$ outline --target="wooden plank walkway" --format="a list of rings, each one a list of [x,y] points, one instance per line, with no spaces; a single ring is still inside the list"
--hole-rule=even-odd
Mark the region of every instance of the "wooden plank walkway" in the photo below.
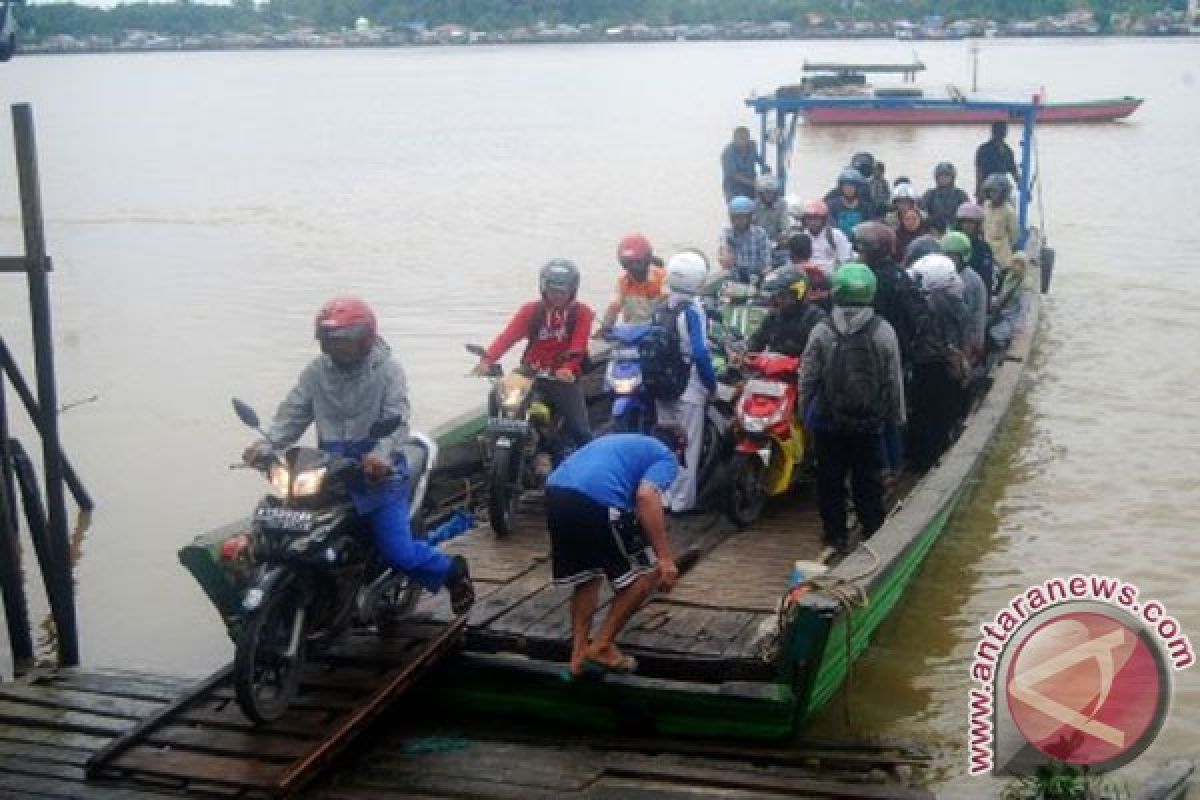
[[[123,697],[118,701],[85,695],[74,689],[41,688],[27,698],[53,698],[75,711],[94,713],[108,709],[120,711],[140,721],[129,729],[115,731],[117,736],[85,762],[87,777],[124,785],[153,784],[185,792],[218,791],[237,797],[288,796],[314,777],[324,765],[458,643],[466,621],[460,617],[430,638],[382,637],[370,632],[351,632],[328,653],[305,665],[298,699],[284,716],[268,725],[256,726],[245,718],[236,704],[228,666],[158,708],[146,699]]]
[[[762,749],[727,744],[615,737],[582,739],[551,730],[512,729],[497,721],[448,721],[419,716],[411,705],[389,714],[340,759],[321,763],[329,773],[305,789],[296,784],[288,790],[311,800],[423,799],[496,800],[693,800],[717,796],[737,800],[784,797],[927,799],[934,796],[899,779],[929,765],[929,755],[887,745],[820,743]],[[0,684],[0,798],[126,800],[204,797],[246,800],[278,793],[262,778],[273,764],[292,763],[310,743],[328,733],[328,720],[373,678],[361,659],[328,674],[326,681],[306,682],[307,699],[283,729],[260,730],[212,708],[196,709],[189,704],[196,687],[181,679],[121,670],[67,670],[44,674],[20,683]],[[124,772],[88,780],[86,765],[140,727],[140,755],[123,759]],[[182,704],[194,710],[160,725],[147,724]],[[195,773],[196,764],[207,764],[203,778]],[[351,643],[361,651],[368,646],[362,641]]]

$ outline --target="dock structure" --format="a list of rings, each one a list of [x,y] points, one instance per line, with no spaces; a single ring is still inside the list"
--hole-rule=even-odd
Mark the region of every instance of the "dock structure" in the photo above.
[[[311,673],[305,680],[305,698],[290,716],[270,729],[257,729],[240,717],[216,680],[194,685],[180,678],[123,670],[65,669],[0,686],[0,797],[39,800],[163,800],[182,797],[242,800],[290,796],[320,800],[415,799],[518,800],[684,800],[715,796],[748,800],[773,797],[928,799],[934,794],[907,785],[913,773],[929,767],[929,754],[890,744],[801,743],[784,747],[746,748],[727,743],[699,743],[628,736],[590,737],[531,729],[495,721],[454,718],[414,703],[395,708],[348,753],[331,748],[300,781],[279,781],[330,738],[334,720],[344,716],[352,698],[375,662],[371,644],[352,638],[344,654],[360,660],[337,667],[343,673],[326,681]],[[399,647],[398,640],[382,640],[387,651]],[[358,671],[356,681],[343,681],[350,671]]]

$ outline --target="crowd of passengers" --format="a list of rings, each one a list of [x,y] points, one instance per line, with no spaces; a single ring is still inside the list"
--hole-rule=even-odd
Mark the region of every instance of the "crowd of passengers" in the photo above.
[[[934,184],[922,193],[906,177],[888,184],[883,163],[865,153],[856,154],[824,198],[783,198],[743,127],[721,156],[729,220],[720,237],[716,270],[698,250],[683,250],[663,262],[641,234],[625,236],[616,249],[621,271],[614,299],[600,319],[578,298],[580,271],[566,259],[550,260],[539,273],[539,297],[523,305],[482,356],[475,370],[483,375],[515,345],[525,341],[521,364],[554,379],[542,382],[542,396],[564,421],[566,452],[546,480],[546,506],[554,580],[573,587],[570,607],[572,642],[568,679],[593,671],[634,671],[637,663],[614,644],[631,615],[655,589],[669,591],[679,575],[665,532],[664,510],[680,514],[693,511],[706,407],[718,388],[707,306],[752,298],[770,309],[747,343],[750,353],[764,350],[801,357],[798,410],[815,454],[818,502],[827,546],[845,552],[857,546],[847,525],[847,480],[864,537],[883,526],[885,489],[906,464],[923,471],[938,462],[988,378],[989,356],[1005,349],[1022,321],[1026,257],[1017,251],[1018,225],[1010,178],[1019,174],[1001,122],[976,153],[976,199],[957,186],[955,166],[942,162],[933,171]],[[270,428],[271,447],[287,447],[315,423],[322,447],[362,459],[366,483],[352,494],[357,509],[368,518],[377,549],[388,564],[432,592],[447,588],[455,613],[465,613],[475,598],[467,563],[412,536],[408,521],[407,467],[401,446],[407,436],[408,396],[404,372],[378,333],[374,312],[359,298],[340,297],[323,306],[314,325],[322,354],[309,364],[278,410]],[[652,322],[672,331],[687,383],[676,397],[656,399],[658,424],[650,434],[614,434],[593,440],[580,381],[589,339],[618,323]],[[614,587],[608,613],[598,630],[592,627],[603,579]],[[400,417],[405,423],[384,439],[372,440],[367,430],[380,418]],[[265,442],[255,442],[243,456],[256,464]]]

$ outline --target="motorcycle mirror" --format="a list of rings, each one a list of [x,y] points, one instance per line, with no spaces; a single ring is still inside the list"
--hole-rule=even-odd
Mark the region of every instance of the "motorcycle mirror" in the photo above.
[[[253,408],[239,398],[232,398],[232,404],[235,412],[241,421],[248,427],[258,430],[260,426],[259,417]]]
[[[371,439],[377,440],[386,437],[401,427],[404,423],[404,418],[400,416],[384,417],[377,421],[370,426],[368,434]]]
[[[475,355],[478,357],[483,358],[486,354],[486,349],[479,345],[473,344],[466,344],[465,347],[468,353]]]

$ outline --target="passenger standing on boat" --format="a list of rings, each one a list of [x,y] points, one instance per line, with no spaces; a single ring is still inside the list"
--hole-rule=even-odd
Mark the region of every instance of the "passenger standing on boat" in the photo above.
[[[866,195],[866,181],[858,170],[846,167],[839,175],[836,193],[826,198],[826,202],[832,223],[849,237],[855,226],[865,221],[872,219],[875,215],[869,199]]]
[[[940,162],[934,170],[935,186],[927,191],[921,199],[920,206],[925,212],[930,224],[940,235],[950,230],[955,220],[959,206],[970,200],[970,196],[963,190],[955,185],[956,169],[951,162]]]
[[[788,223],[788,214],[786,204],[778,191],[778,182],[773,175],[767,174],[759,177],[757,181],[757,198],[752,218],[752,223],[764,229],[773,244],[784,244]]]
[[[876,289],[874,295],[874,307],[877,313],[890,324],[897,338],[905,370],[910,371],[914,360],[924,356],[929,347],[930,327],[929,314],[918,292],[908,276],[895,260],[896,240],[894,232],[878,220],[857,226],[854,233],[855,247],[863,260],[876,276]],[[884,425],[882,440],[885,479],[891,480],[899,476],[904,464],[903,432],[890,422]]]
[[[242,458],[249,464],[257,463],[266,449],[281,450],[293,445],[314,422],[320,449],[360,461],[365,479],[348,487],[355,511],[367,519],[376,551],[388,566],[406,575],[431,593],[447,588],[455,614],[467,612],[475,598],[466,560],[460,554],[452,557],[412,536],[409,521],[409,471],[401,446],[407,440],[410,409],[405,373],[386,343],[378,336],[376,316],[367,304],[356,297],[338,297],[326,302],[315,319],[315,332],[322,354],[309,363],[278,409],[268,431],[269,442],[257,442],[246,449]],[[397,416],[403,423],[390,435],[373,441],[368,432],[374,423]]]
[[[908,272],[917,283],[930,312],[931,328],[936,335],[937,350],[920,354],[913,363],[912,410],[909,420],[910,459],[916,468],[922,470],[932,468],[950,444],[965,406],[964,396],[969,378],[969,367],[965,358],[967,311],[962,298],[963,284],[952,261],[943,254],[932,254],[919,259]]]
[[[667,538],[662,496],[678,476],[680,455],[686,446],[680,430],[659,426],[652,437],[641,434],[611,434],[599,438],[572,454],[548,476],[545,501],[554,583],[573,587],[570,603],[572,642],[569,671],[572,678],[588,672],[634,672],[637,666],[635,659],[621,652],[615,641],[633,614],[656,589],[670,590],[679,576]],[[608,581],[614,593],[605,619],[593,636],[592,627],[603,579]]]
[[[757,285],[765,273],[770,269],[772,249],[769,236],[762,227],[753,223],[755,201],[747,197],[733,197],[728,206],[730,225],[724,229],[719,247],[719,261],[722,267],[730,271],[730,277],[737,282]]]
[[[859,193],[866,202],[868,219],[874,219],[883,216],[889,207],[888,202],[880,202],[873,188],[872,183],[877,162],[872,154],[868,152],[860,152],[853,155],[850,162],[850,167],[858,172],[862,177],[864,182]]]
[[[833,313],[814,329],[804,353],[799,382],[801,408],[806,409],[806,428],[812,432],[816,457],[818,500],[826,545],[844,553],[856,547],[847,528],[846,483],[849,478],[854,505],[863,536],[870,537],[884,522],[884,489],[880,467],[880,433],[885,422],[898,429],[906,423],[901,357],[895,331],[873,308],[877,283],[875,273],[867,266],[854,262],[841,266],[833,277]]]
[[[899,215],[904,211],[918,208],[919,198],[918,193],[911,183],[904,183],[897,186],[891,195],[891,209],[885,217],[885,223],[894,229],[898,228],[900,224]]]
[[[687,513],[695,507],[697,494],[697,476],[701,452],[706,409],[709,397],[716,390],[716,376],[707,342],[707,316],[697,297],[704,287],[707,275],[707,265],[701,254],[685,251],[670,257],[667,266],[668,296],[655,315],[655,322],[672,331],[684,358],[691,366],[688,382],[682,394],[676,399],[656,399],[657,418],[662,423],[681,427],[687,438],[687,450],[683,468],[665,496],[666,505],[673,513]]]
[[[740,125],[733,131],[733,139],[722,152],[721,160],[723,179],[723,192],[727,203],[737,195],[753,199],[756,193],[756,179],[760,166],[764,173],[769,171],[766,162],[758,152],[755,142],[751,139],[749,129]]]
[[[831,224],[828,207],[823,200],[810,200],[798,208],[792,210],[792,216],[809,236],[811,240],[812,250],[811,261],[825,273],[828,279],[841,264],[854,260],[854,252],[847,235]]]
[[[982,203],[984,183],[987,178],[994,174],[1011,175],[1016,182],[1020,180],[1013,150],[1005,141],[1008,129],[1007,122],[997,121],[991,125],[991,139],[977,147],[975,159],[976,183],[976,196],[978,201]]]
[[[879,216],[884,214],[890,209],[892,192],[886,177],[886,164],[876,159],[871,177],[868,180],[868,192]]]
[[[959,276],[963,283],[963,299],[967,313],[965,353],[971,366],[979,366],[983,361],[988,309],[988,293],[983,280],[970,266],[971,246],[969,238],[961,232],[951,231],[942,238],[940,243],[942,252],[953,261]]]
[[[768,296],[771,309],[759,327],[749,339],[748,352],[761,352],[765,350],[790,356],[802,357],[814,327],[826,318],[825,312],[816,305],[808,301],[809,279],[803,271],[790,264],[771,273],[763,283],[762,292]]]
[[[901,260],[912,242],[919,237],[931,235],[935,232],[923,213],[917,208],[902,208],[898,213],[897,218],[898,223],[895,231],[896,247],[893,255],[896,260]]]
[[[1002,270],[1007,269],[1009,265],[1020,234],[1018,214],[1010,201],[1011,185],[1006,175],[992,174],[983,183],[984,207],[983,234],[985,240],[991,248],[995,266]]]
[[[830,292],[831,281],[828,274],[813,261],[813,241],[807,232],[797,232],[792,234],[788,241],[788,255],[790,265],[805,274],[808,280],[807,300],[828,313],[832,307]]]
[[[984,208],[971,201],[961,204],[956,213],[956,229],[968,236],[971,246],[971,266],[983,280],[988,291],[990,304],[991,295],[996,289],[992,249],[982,236],[982,225],[985,215]]]
[[[536,371],[546,370],[552,372],[554,380],[539,380],[537,388],[541,396],[562,419],[565,436],[574,447],[581,447],[592,439],[583,389],[577,380],[580,375],[594,319],[592,309],[576,299],[581,277],[577,266],[568,259],[554,259],[543,265],[539,277],[540,299],[525,303],[491,344],[475,369],[476,374],[485,375],[491,366],[519,341],[528,340],[520,364]]]
[[[655,307],[664,295],[666,272],[661,260],[654,255],[650,241],[643,234],[635,233],[623,237],[617,245],[617,259],[623,272],[617,281],[616,296],[607,308],[600,327],[601,332],[608,330],[617,322],[618,314],[624,324],[649,323]]]
[[[1001,273],[1001,283],[992,312],[989,318],[989,331],[990,347],[1002,351],[1010,345],[1013,337],[1020,331],[1027,303],[1025,285],[1029,258],[1022,252],[1017,252],[1013,256],[1008,269]]]

